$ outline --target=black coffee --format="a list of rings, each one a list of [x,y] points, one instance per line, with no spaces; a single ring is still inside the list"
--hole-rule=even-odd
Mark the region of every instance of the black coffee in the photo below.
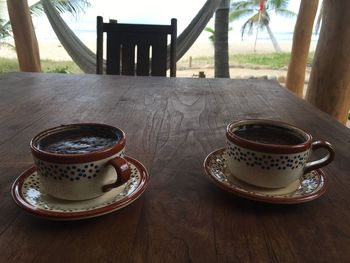
[[[244,139],[264,144],[287,145],[294,145],[303,143],[307,140],[303,136],[292,130],[283,127],[265,124],[248,124],[238,128],[238,129],[234,131],[234,134]]]
[[[37,146],[41,150],[52,153],[59,154],[78,154],[89,153],[103,150],[117,144],[121,136],[111,130],[104,129],[82,128],[80,129],[75,129],[63,131],[50,135],[40,140]]]

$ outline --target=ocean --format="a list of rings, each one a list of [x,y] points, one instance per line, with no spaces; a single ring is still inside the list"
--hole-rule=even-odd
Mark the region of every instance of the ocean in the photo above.
[[[84,42],[88,42],[95,41],[96,37],[96,20],[93,18],[87,18],[78,20],[73,18],[65,19],[70,27],[79,38]],[[34,18],[34,23],[36,31],[37,36],[40,41],[56,42],[58,40],[49,23],[45,16],[38,18]],[[282,31],[280,27],[275,23],[270,25],[277,42],[292,42],[293,36],[292,30]],[[238,41],[242,39],[241,37],[240,26],[233,24],[234,29],[229,32],[229,41]],[[258,40],[263,42],[270,41],[270,38],[266,30],[260,30],[258,33]],[[255,29],[252,35],[244,34],[243,40],[247,42],[254,42],[256,35],[256,31]],[[204,31],[199,37],[199,42],[204,42],[209,41],[208,37],[210,36],[210,33]],[[185,26],[186,25],[178,25],[178,35],[182,32]],[[318,34],[313,34],[312,38],[312,42],[318,41]],[[209,24],[213,22],[209,22]]]

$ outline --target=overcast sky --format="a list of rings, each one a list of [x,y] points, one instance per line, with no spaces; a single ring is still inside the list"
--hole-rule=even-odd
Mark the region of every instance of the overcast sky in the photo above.
[[[179,35],[190,22],[205,2],[205,0],[116,0],[89,0],[92,6],[86,10],[86,14],[80,14],[77,20],[68,15],[63,16],[70,26],[75,31],[88,30],[95,29],[96,20],[96,16],[101,15],[106,22],[110,18],[114,18],[123,23],[137,23],[170,24],[170,18],[178,18],[178,33]],[[278,17],[272,13],[270,26],[274,32],[290,32],[294,31],[295,19],[291,18]],[[50,26],[45,18],[35,18],[34,22],[39,38],[42,36],[47,36],[47,32],[51,30]],[[230,25],[233,29],[230,35],[239,36],[241,27],[243,21],[238,21]],[[300,0],[290,0],[289,9],[297,13],[299,8]],[[208,38],[208,33],[204,32],[200,38],[203,40]],[[209,22],[209,26],[213,27],[213,19]]]

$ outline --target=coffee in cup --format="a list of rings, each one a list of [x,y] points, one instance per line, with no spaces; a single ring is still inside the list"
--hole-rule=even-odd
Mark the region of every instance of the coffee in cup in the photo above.
[[[34,161],[42,188],[49,194],[57,198],[69,200],[83,200],[98,197],[113,188],[121,185],[129,180],[131,172],[127,162],[124,158],[125,152],[125,134],[121,129],[103,124],[84,123],[80,124],[74,124],[64,125],[46,130],[40,133],[33,138],[30,145]]]
[[[277,121],[256,119],[254,120],[242,120],[228,124],[226,131],[227,145],[226,150],[228,167],[233,175],[239,179],[245,182],[256,186],[270,188],[280,188],[288,185],[299,178],[304,174],[329,164],[334,158],[334,150],[330,143],[323,141],[318,141],[312,142],[312,136],[307,132],[299,128],[289,124]],[[311,152],[322,147],[328,151],[327,156],[316,161],[308,162],[309,157]]]

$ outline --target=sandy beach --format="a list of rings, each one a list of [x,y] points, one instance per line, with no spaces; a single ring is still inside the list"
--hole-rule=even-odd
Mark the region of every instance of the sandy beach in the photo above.
[[[70,56],[67,53],[59,41],[39,41],[40,55],[42,59],[63,60],[71,60]],[[204,42],[197,41],[193,45],[188,51],[182,58],[182,60],[187,59],[191,56],[192,58],[199,57],[212,57],[214,54],[214,50],[213,45],[209,42]],[[254,43],[250,41],[235,41],[229,43],[229,50],[230,54],[243,54],[254,53]],[[274,51],[273,47],[270,41],[258,41],[256,48],[256,53],[273,53]],[[12,50],[8,48],[2,47],[0,50],[0,57],[15,58],[17,54]],[[281,42],[279,44],[283,52],[291,52],[292,42]],[[93,40],[88,42],[84,43],[85,45],[95,52],[96,48],[96,44]],[[309,51],[314,51],[317,43],[313,41]]]
[[[177,63],[177,76],[182,77],[197,77],[200,71],[204,72],[205,76],[210,78],[214,77],[213,60],[214,48],[211,42],[197,41]],[[286,68],[277,70],[260,67],[244,67],[237,65],[230,65],[230,78],[237,78],[266,77],[272,79],[278,79],[283,85],[283,79],[285,79],[287,73]],[[39,41],[39,46],[41,59],[47,59],[59,61],[71,61],[71,58],[59,41]],[[254,42],[250,41],[235,41],[229,43],[229,50],[230,54],[249,54],[254,53]],[[275,53],[272,43],[269,41],[257,41],[256,53]],[[12,58],[16,58],[16,54],[15,50],[8,48],[0,48],[0,57]],[[292,42],[283,41],[279,44],[283,52],[290,52],[292,47]],[[96,44],[94,41],[90,41],[85,43],[89,49],[95,52],[96,48]],[[317,43],[313,41],[309,51],[314,51]],[[200,57],[208,57],[208,63],[203,63],[203,59],[196,61]],[[192,64],[190,66],[188,62],[191,57]]]
[[[214,77],[214,70],[210,64],[205,65],[196,63],[196,58],[201,57],[208,57],[210,60],[214,55],[214,50],[213,45],[209,42],[197,41],[180,60],[178,63],[178,70],[177,75],[183,77],[194,77],[198,75],[199,71],[204,71],[206,77]],[[39,46],[41,59],[49,59],[59,61],[68,61],[72,60],[71,58],[59,41],[39,41]],[[286,69],[276,70],[260,68],[248,68],[238,67],[231,65],[230,73],[232,78],[248,78],[252,76],[260,77],[265,76],[273,77],[277,78],[286,75]],[[254,43],[250,41],[236,41],[229,44],[229,50],[230,54],[245,54],[254,53]],[[273,53],[274,51],[271,41],[257,41],[256,53]],[[16,52],[12,49],[4,47],[0,49],[0,57],[11,58],[16,58]],[[281,42],[280,45],[283,52],[291,52],[292,42]],[[96,43],[93,41],[85,43],[93,52],[96,48]],[[316,46],[316,42],[313,42],[310,48],[311,51],[314,51]],[[192,66],[188,65],[188,63],[190,56],[192,59]]]

